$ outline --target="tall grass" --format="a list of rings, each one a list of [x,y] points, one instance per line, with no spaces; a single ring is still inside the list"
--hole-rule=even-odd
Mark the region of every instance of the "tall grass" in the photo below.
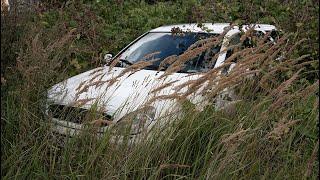
[[[65,27],[65,17],[53,15],[58,23],[54,23],[48,28],[46,23],[41,22],[41,12],[36,11],[23,14],[14,14],[5,16],[1,29],[1,59],[7,61],[1,61],[3,78],[1,88],[1,176],[5,179],[157,179],[259,179],[316,179],[319,172],[318,147],[319,89],[318,72],[311,65],[319,66],[316,58],[308,52],[301,50],[305,43],[294,34],[283,35],[276,45],[267,45],[257,42],[258,46],[248,50],[235,47],[234,53],[238,55],[236,67],[226,76],[221,76],[217,80],[218,71],[209,71],[199,80],[186,83],[180,87],[189,86],[191,90],[174,97],[181,100],[199,89],[206,81],[210,85],[201,92],[212,101],[216,98],[220,91],[227,87],[233,86],[241,101],[220,111],[209,105],[200,111],[190,102],[182,100],[182,116],[175,118],[165,127],[155,127],[149,139],[133,145],[128,145],[127,141],[111,142],[113,132],[109,131],[100,138],[96,136],[93,129],[88,128],[78,136],[70,138],[57,135],[52,132],[45,113],[46,90],[54,84],[72,75],[71,71],[77,67],[68,60],[79,57],[80,52],[97,60],[100,52],[94,50],[101,42],[93,33],[100,30],[97,21],[93,20],[94,28],[82,23],[81,27]],[[178,67],[189,59],[185,56],[194,56],[206,49],[194,47],[171,63],[171,67]],[[252,79],[246,78],[245,69],[249,69],[257,75]],[[158,3],[154,11],[160,10],[168,4]],[[166,72],[170,74],[179,69],[169,67]],[[124,8],[134,3],[118,2]],[[210,41],[203,43],[201,47],[211,47]],[[286,57],[281,61],[273,61],[280,55]],[[182,21],[179,16],[174,22]],[[133,10],[139,15],[139,8]],[[242,34],[243,38],[251,34]],[[197,11],[201,13],[207,13],[207,11]],[[145,4],[142,9],[150,6]],[[232,62],[232,56],[227,61]],[[144,66],[137,66],[136,70]],[[116,49],[114,43],[111,47]],[[195,6],[201,9],[201,5]],[[96,40],[98,44],[92,44]]]

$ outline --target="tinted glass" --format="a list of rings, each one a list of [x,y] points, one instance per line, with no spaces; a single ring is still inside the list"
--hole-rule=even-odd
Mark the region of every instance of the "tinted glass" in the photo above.
[[[120,59],[124,59],[133,63],[144,60],[145,61],[157,59],[153,66],[155,69],[159,65],[162,60],[169,56],[176,55],[178,56],[185,52],[188,48],[198,40],[207,38],[216,35],[205,33],[186,33],[183,35],[175,35],[171,33],[149,33],[143,37],[131,46],[120,55]],[[185,68],[181,71],[202,71],[203,61],[205,57],[205,52],[203,54],[199,56],[191,61],[185,64]],[[216,47],[211,50],[211,54],[219,52],[220,47]],[[152,54],[152,56],[149,55]]]

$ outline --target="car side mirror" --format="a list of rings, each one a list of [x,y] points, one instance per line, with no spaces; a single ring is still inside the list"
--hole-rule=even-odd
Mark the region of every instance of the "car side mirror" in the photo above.
[[[110,63],[113,57],[113,55],[109,53],[104,55],[104,59],[103,59],[106,64]]]

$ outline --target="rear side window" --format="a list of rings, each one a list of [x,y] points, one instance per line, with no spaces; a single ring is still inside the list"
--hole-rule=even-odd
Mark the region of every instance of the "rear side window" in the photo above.
[[[257,42],[256,40],[259,39],[264,38],[265,35],[268,34],[268,38],[266,39],[265,43],[272,41],[272,42],[276,43],[279,38],[279,35],[277,31],[274,30],[270,31],[272,32],[268,31],[265,33],[261,31],[255,31],[253,36],[249,37],[246,38],[241,46],[242,49],[247,48],[255,47]],[[240,43],[240,33],[233,35],[230,40],[229,47]],[[233,48],[227,51],[227,53],[226,58],[230,57],[233,53]]]
[[[254,32],[253,36],[250,36],[245,39],[241,45],[241,49],[250,48],[255,47],[257,44],[257,40],[265,37],[265,35],[268,35],[268,37],[265,42],[266,43],[271,41],[275,43],[276,43],[279,38],[279,35],[277,31],[273,30],[274,31],[268,31],[264,33],[265,32],[259,31],[254,31],[253,34]],[[234,34],[236,35],[231,36],[229,42],[228,47],[231,47],[240,43],[240,39],[241,37],[240,33]],[[230,48],[227,52],[226,57],[227,60],[234,52],[234,48]],[[223,73],[227,73],[228,70],[230,66],[227,67],[223,69]],[[234,59],[233,62],[237,62],[237,58]]]

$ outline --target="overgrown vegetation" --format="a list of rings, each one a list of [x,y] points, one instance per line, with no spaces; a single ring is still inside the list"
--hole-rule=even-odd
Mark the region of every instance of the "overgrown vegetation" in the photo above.
[[[318,132],[319,104],[318,21],[319,4],[315,1],[231,1],[161,1],[149,3],[142,1],[118,1],[66,1],[62,2],[48,1],[24,11],[13,8],[10,13],[1,17],[1,170],[1,176],[5,179],[15,178],[20,179],[74,179],[78,178],[89,179],[184,179],[192,178],[203,179],[228,179],[232,178],[253,179],[263,178],[268,179],[316,179],[319,172],[318,150],[319,144]],[[90,130],[74,138],[61,138],[49,131],[48,121],[44,113],[47,89],[63,79],[101,65],[102,56],[108,52],[115,54],[136,37],[148,30],[167,24],[189,23],[187,22],[233,22],[240,25],[250,23],[267,23],[276,25],[282,32],[283,36],[277,44],[272,46],[260,45],[248,53],[242,48],[234,50],[238,55],[238,65],[233,73],[219,80],[223,84],[222,88],[238,83],[245,84],[237,91],[244,100],[223,111],[217,111],[209,105],[202,111],[197,111],[192,104],[184,102],[183,116],[169,124],[167,129],[155,129],[150,140],[133,146],[128,146],[125,142],[116,144],[110,141],[111,135],[107,133],[101,138],[96,138]],[[259,71],[259,75],[253,80],[246,80],[242,74],[247,67],[253,72]],[[273,62],[278,52],[285,53],[285,60],[278,63]],[[216,92],[209,91],[204,94],[214,97]],[[216,76],[215,72],[207,73],[207,78]],[[245,63],[254,57],[252,65]],[[187,84],[197,88],[197,82]],[[59,145],[63,139],[63,146]]]

